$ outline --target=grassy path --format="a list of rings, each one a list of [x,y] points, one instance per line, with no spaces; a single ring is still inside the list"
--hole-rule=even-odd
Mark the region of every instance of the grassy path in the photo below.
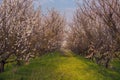
[[[93,63],[81,57],[73,55],[70,51],[66,50],[64,50],[60,53],[57,52],[53,53],[47,54],[41,57],[42,58],[37,58],[33,60],[30,61],[32,62],[28,65],[20,66],[22,67],[17,67],[10,65],[6,67],[6,71],[4,73],[0,74],[0,80],[120,80],[120,73],[117,72],[112,70],[108,70]],[[62,56],[61,54],[62,52]]]

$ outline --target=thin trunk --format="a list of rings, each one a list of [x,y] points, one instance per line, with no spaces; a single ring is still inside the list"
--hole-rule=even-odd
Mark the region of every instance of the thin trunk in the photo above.
[[[107,59],[105,66],[107,68],[109,68],[110,59]]]
[[[0,63],[0,73],[4,72],[5,61],[4,63],[3,59]]]

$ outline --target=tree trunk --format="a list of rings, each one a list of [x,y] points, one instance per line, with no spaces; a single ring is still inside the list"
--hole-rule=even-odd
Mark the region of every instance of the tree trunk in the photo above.
[[[110,59],[107,59],[105,66],[107,68],[109,68]]]
[[[4,67],[5,63],[6,62],[2,61],[0,63],[0,73],[4,72]]]

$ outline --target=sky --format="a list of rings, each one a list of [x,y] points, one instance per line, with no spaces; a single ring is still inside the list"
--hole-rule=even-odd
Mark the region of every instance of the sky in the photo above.
[[[67,15],[66,16],[67,20],[70,21],[70,19],[71,19],[73,14],[76,9],[76,5],[75,0],[39,0],[40,3],[42,8],[42,11],[45,12],[48,10],[46,9],[54,8],[61,12],[61,14]]]
[[[78,1],[82,2],[82,0],[37,0],[35,3],[35,7],[37,7],[40,3],[40,5],[42,8],[43,13],[46,13],[48,9],[54,8],[58,10],[61,14],[65,15],[67,19],[67,21],[71,21],[73,15],[76,9],[76,1]],[[1,1],[3,0],[0,0]]]

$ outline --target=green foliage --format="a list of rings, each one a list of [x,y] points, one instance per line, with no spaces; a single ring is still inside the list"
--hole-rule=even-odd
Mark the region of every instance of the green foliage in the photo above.
[[[5,72],[0,74],[0,80],[119,80],[120,78],[120,72],[114,70],[106,69],[103,67],[97,65],[90,61],[79,56],[74,55],[72,56],[63,56],[57,52],[53,53],[50,53],[43,56],[41,58],[37,58],[33,60],[31,60],[29,65],[26,65],[18,67],[13,64],[10,64],[6,65],[6,69]],[[120,62],[119,64],[117,61],[113,64],[119,67],[120,66]],[[120,68],[117,68],[117,70],[120,70]]]

